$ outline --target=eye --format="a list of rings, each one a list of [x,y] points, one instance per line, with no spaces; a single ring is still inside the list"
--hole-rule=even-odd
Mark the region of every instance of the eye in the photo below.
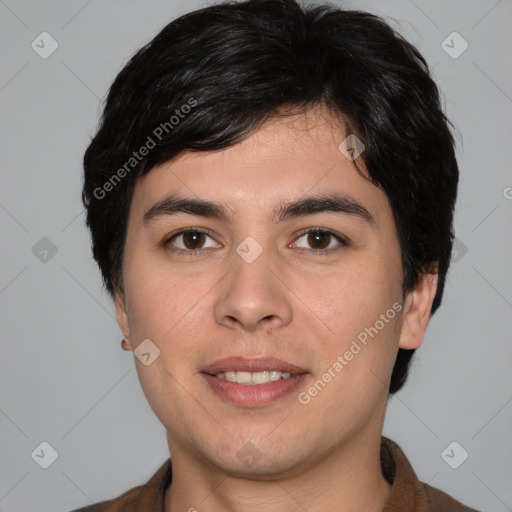
[[[202,250],[204,249],[221,247],[214,244],[209,247],[204,246],[206,237],[212,239],[208,231],[200,228],[186,228],[176,233],[164,240],[164,246],[169,250],[177,254],[197,255],[207,251]],[[329,230],[321,228],[309,228],[302,231],[298,234],[298,240],[307,236],[306,242],[313,246],[312,253],[316,255],[324,255],[332,252],[340,247],[348,246],[347,240],[343,237]],[[338,247],[332,247],[332,242],[338,242]],[[297,246],[297,240],[293,245]]]
[[[335,250],[341,246],[347,246],[348,244],[347,240],[343,237],[329,230],[321,228],[309,228],[299,233],[298,240],[307,236],[306,241],[309,245],[313,246],[313,253],[316,255],[322,255],[327,254]],[[339,242],[338,247],[332,247],[331,243],[335,241]],[[293,244],[296,245],[297,241]]]
[[[180,231],[164,241],[164,245],[167,247],[173,252],[180,254],[187,254],[192,255],[202,253],[203,245],[206,237],[211,238],[207,230],[196,228],[188,228]],[[181,237],[181,247],[173,241],[180,240]],[[171,246],[179,246],[176,248]]]

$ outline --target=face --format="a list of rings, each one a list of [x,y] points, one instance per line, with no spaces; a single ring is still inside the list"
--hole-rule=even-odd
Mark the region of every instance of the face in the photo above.
[[[390,377],[398,347],[415,348],[421,343],[435,288],[434,280],[403,299],[401,252],[389,203],[384,193],[362,177],[338,147],[348,134],[324,111],[319,110],[270,122],[243,142],[222,151],[182,154],[178,159],[154,168],[137,182],[131,205],[123,264],[124,294],[116,294],[116,312],[122,332],[129,333],[129,347],[145,354],[136,364],[140,382],[150,405],[167,430],[173,462],[188,459],[229,473],[263,478],[295,474],[334,456],[348,446],[380,436]],[[177,208],[177,198],[215,203],[217,209]],[[309,208],[285,208],[292,203],[328,197],[338,200],[309,202]]]

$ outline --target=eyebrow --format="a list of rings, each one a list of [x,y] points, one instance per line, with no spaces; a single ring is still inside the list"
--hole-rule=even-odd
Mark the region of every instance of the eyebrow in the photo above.
[[[371,225],[375,225],[375,219],[364,206],[352,198],[341,194],[331,194],[320,196],[307,196],[278,206],[273,212],[271,219],[274,224],[288,219],[327,212],[335,212],[359,218]],[[222,204],[200,199],[189,198],[173,195],[169,195],[156,203],[144,214],[143,219],[146,224],[158,216],[182,213],[214,219],[228,223],[232,223],[233,219],[229,212]]]

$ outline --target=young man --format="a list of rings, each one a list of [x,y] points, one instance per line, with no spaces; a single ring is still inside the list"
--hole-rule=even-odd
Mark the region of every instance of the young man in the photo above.
[[[451,253],[458,172],[449,124],[442,111],[437,88],[420,53],[380,19],[370,14],[323,6],[300,7],[294,0],[252,0],[204,8],[175,20],[132,58],[111,86],[100,129],[85,154],[84,200],[96,258],[114,302],[125,350],[133,350],[140,382],[150,405],[166,429],[171,458],[166,461],[148,483],[83,511],[317,511],[465,511],[472,510],[419,480],[398,445],[381,436],[387,398],[404,384],[411,355],[422,343],[430,317],[440,305]]]

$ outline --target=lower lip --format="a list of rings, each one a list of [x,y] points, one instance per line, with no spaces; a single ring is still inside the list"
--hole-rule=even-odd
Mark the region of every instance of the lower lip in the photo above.
[[[252,407],[263,406],[274,402],[288,395],[302,385],[308,376],[306,373],[290,377],[286,379],[281,378],[277,381],[256,385],[244,385],[218,378],[216,376],[203,373],[203,376],[213,391],[226,400],[239,406]]]

